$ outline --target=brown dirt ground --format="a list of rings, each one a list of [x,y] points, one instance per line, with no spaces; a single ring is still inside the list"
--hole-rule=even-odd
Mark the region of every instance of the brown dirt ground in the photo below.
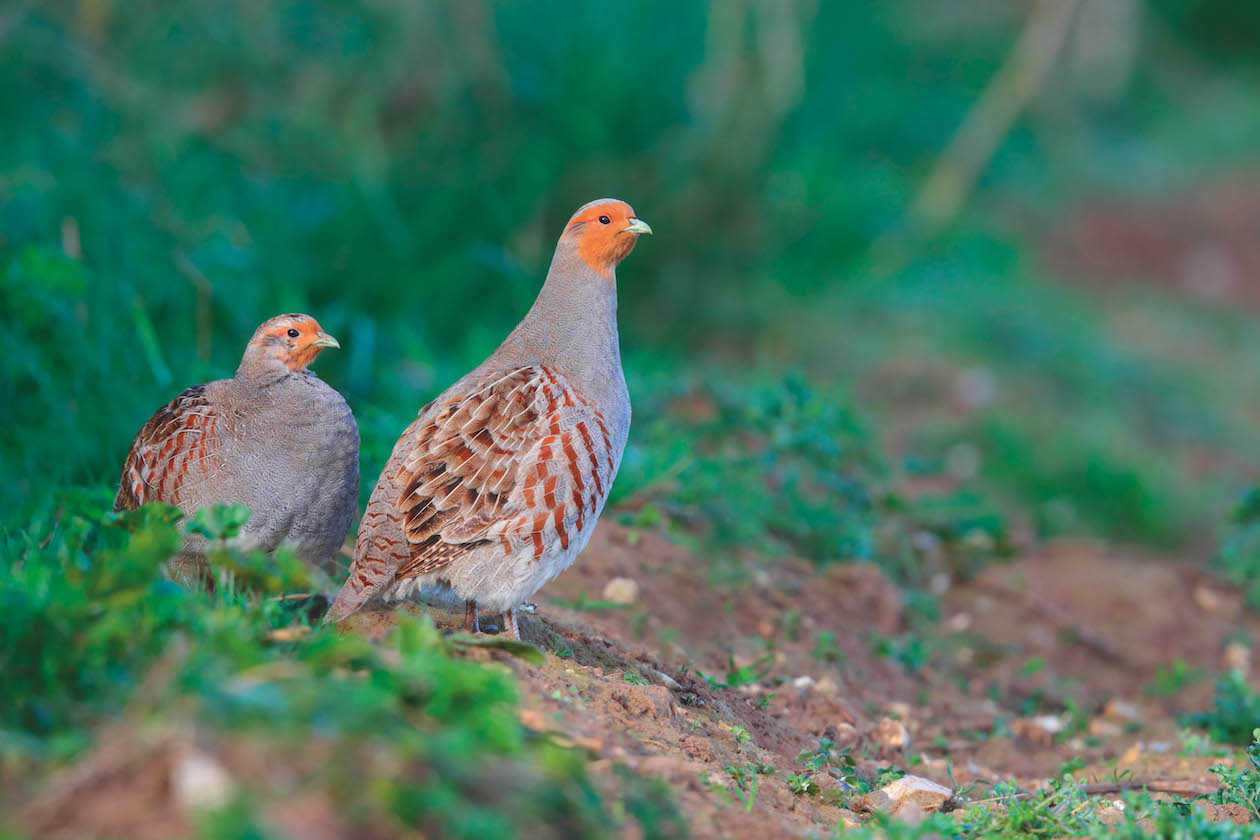
[[[825,735],[853,752],[864,775],[893,764],[952,787],[979,783],[972,798],[984,798],[985,785],[1004,779],[1037,786],[1074,756],[1086,761],[1081,777],[1098,782],[1128,770],[1133,779],[1181,780],[1199,788],[1215,786],[1211,756],[1181,756],[1177,715],[1209,706],[1212,684],[1228,658],[1242,653],[1229,640],[1260,629],[1260,620],[1244,614],[1238,596],[1209,574],[1193,566],[1114,551],[1094,542],[1066,541],[1043,545],[1016,562],[994,566],[945,594],[942,619],[932,638],[936,658],[917,673],[872,652],[870,634],[894,635],[905,630],[901,599],[895,587],[872,566],[836,566],[820,571],[798,561],[747,559],[756,570],[748,584],[723,585],[708,578],[709,562],[662,536],[605,523],[576,565],[545,589],[536,615],[522,619],[523,636],[548,654],[542,667],[510,660],[523,688],[521,721],[589,751],[595,771],[610,782],[614,764],[662,779],[675,791],[696,837],[757,837],[813,834],[862,821],[862,815],[789,792],[784,777],[802,771],[795,758]],[[632,578],[640,587],[636,603],[618,608],[574,610],[580,597],[594,602],[615,577]],[[752,763],[774,768],[762,777],[751,807],[716,786],[734,784],[725,769]],[[696,672],[725,679],[732,658],[737,667],[766,659],[763,679],[739,688],[713,689]],[[1158,669],[1179,661],[1203,672],[1171,697],[1153,694]],[[1078,728],[1057,738],[1036,725],[1035,715],[1055,715]],[[387,613],[362,618],[359,630],[372,634],[390,625]],[[835,634],[827,657],[815,656],[817,634]],[[815,776],[824,789],[837,781]]]

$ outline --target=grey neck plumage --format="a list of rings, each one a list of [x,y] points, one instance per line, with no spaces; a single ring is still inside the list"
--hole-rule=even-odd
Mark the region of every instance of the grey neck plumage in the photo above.
[[[617,296],[615,270],[606,278],[593,271],[577,254],[574,244],[562,239],[557,247],[544,284],[535,302],[525,317],[489,359],[496,366],[540,364],[555,368],[578,387],[597,400],[623,387],[617,323]]]
[[[234,377],[238,381],[247,382],[256,387],[266,387],[305,373],[305,371],[296,374],[282,361],[262,348],[252,345],[247,348]]]

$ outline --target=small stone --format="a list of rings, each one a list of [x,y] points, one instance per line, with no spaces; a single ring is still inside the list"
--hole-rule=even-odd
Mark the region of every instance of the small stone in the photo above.
[[[839,694],[839,688],[835,681],[828,677],[824,677],[818,680],[814,687],[817,692],[824,697],[833,698]]]
[[[617,577],[610,580],[604,588],[602,596],[603,600],[619,604],[633,604],[638,600],[639,592],[639,586],[633,579],[622,577]]]
[[[205,754],[195,752],[180,756],[172,770],[172,787],[177,801],[182,807],[192,810],[213,810],[221,808],[228,804],[235,790],[235,785],[228,771],[214,758]]]
[[[1141,716],[1141,709],[1134,703],[1116,698],[1107,702],[1103,710],[1103,716],[1111,720],[1126,722],[1137,721]]]
[[[267,635],[269,640],[279,642],[292,642],[299,641],[309,635],[311,628],[307,625],[293,625],[287,627],[277,628],[270,631]]]
[[[851,746],[856,744],[860,737],[858,730],[852,723],[842,722],[826,727],[827,737],[842,747]]]
[[[1117,759],[1117,765],[1122,766],[1136,764],[1141,757],[1143,750],[1143,746],[1142,742],[1137,742],[1130,747],[1122,756]]]
[[[908,732],[902,723],[890,717],[885,717],[878,723],[877,736],[880,743],[884,748],[892,750],[904,750],[908,748],[909,740]]]
[[[930,780],[917,776],[907,775],[890,783],[884,787],[863,796],[853,806],[854,811],[879,812],[903,818],[914,817],[921,820],[924,815],[936,813],[953,794],[951,790]]]
[[[1123,730],[1122,725],[1114,721],[1096,717],[1091,719],[1089,723],[1088,730],[1090,735],[1102,737],[1113,737],[1122,734]]]
[[[1114,801],[1109,801],[1103,800],[1099,805],[1095,812],[1095,817],[1100,824],[1104,826],[1118,826],[1124,822],[1124,816],[1122,812],[1114,807]]]
[[[645,665],[641,665],[640,669],[650,681],[658,685],[661,685],[672,690],[682,690],[681,685],[673,678],[663,672]]]
[[[518,718],[522,724],[527,728],[538,732],[545,731],[548,727],[542,711],[538,709],[527,708],[518,710]]]
[[[1200,609],[1209,614],[1213,614],[1219,612],[1221,608],[1221,596],[1205,585],[1201,584],[1196,586],[1193,592],[1193,598]]]
[[[1064,728],[1062,720],[1054,715],[1043,715],[1030,718],[1016,719],[1010,722],[1010,730],[1019,739],[1035,746],[1046,747],[1053,743],[1054,736]]]

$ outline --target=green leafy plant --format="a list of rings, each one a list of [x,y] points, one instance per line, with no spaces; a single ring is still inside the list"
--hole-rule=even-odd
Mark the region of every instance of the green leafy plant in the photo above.
[[[792,774],[785,777],[785,783],[791,792],[797,795],[812,796],[817,796],[820,792],[820,787],[813,779],[811,775],[802,773]]]
[[[402,824],[443,836],[470,837],[516,830],[599,836],[618,822],[583,774],[583,756],[525,732],[515,717],[516,687],[508,672],[462,657],[468,638],[441,636],[428,619],[403,618],[380,645],[308,624],[308,617],[288,601],[262,598],[235,585],[203,591],[176,586],[162,573],[166,559],[181,542],[171,511],[159,507],[119,517],[106,513],[94,497],[70,494],[26,535],[6,536],[0,558],[0,660],[0,731],[25,735],[5,742],[6,753],[37,769],[92,750],[96,723],[127,713],[156,731],[197,729],[207,734],[205,747],[230,757],[231,738],[246,739],[264,760],[303,781],[307,794],[328,799],[358,831],[378,835]],[[238,822],[244,835],[262,831],[247,798],[232,801],[218,819]],[[486,763],[513,769],[490,796],[477,779]],[[660,790],[635,789],[635,809],[668,811],[668,803],[650,806]],[[355,784],[347,785],[337,763],[325,760],[331,753],[356,766]],[[261,780],[251,795],[284,796]],[[540,655],[528,645],[512,655]]]
[[[1254,691],[1240,672],[1230,669],[1223,674],[1217,682],[1213,709],[1188,715],[1185,721],[1188,725],[1207,730],[1215,741],[1242,745],[1250,742],[1254,726],[1260,719],[1260,694]]]
[[[742,765],[725,767],[725,772],[735,782],[735,787],[732,793],[743,803],[745,811],[751,813],[759,788],[758,778],[761,775],[773,774],[773,768],[755,762]]]
[[[885,636],[874,631],[869,638],[870,649],[875,654],[897,662],[911,672],[918,672],[927,665],[931,657],[931,645],[929,640],[915,633],[910,632],[897,636]]]
[[[1145,691],[1149,696],[1164,697],[1170,697],[1175,696],[1191,684],[1198,682],[1205,677],[1202,668],[1192,667],[1182,659],[1178,659],[1170,664],[1157,666],[1153,681],[1145,687]]]
[[[1254,610],[1260,610],[1260,485],[1246,491],[1238,501],[1230,515],[1223,540],[1215,559],[1216,564],[1230,581],[1241,589],[1247,606]]]
[[[1220,778],[1220,786],[1216,792],[1210,796],[1210,800],[1219,804],[1230,803],[1244,805],[1254,816],[1256,821],[1260,823],[1260,727],[1256,727],[1251,734],[1252,741],[1246,752],[1246,757],[1251,767],[1233,768],[1220,763],[1208,769]]]
[[[1059,776],[1043,789],[1033,792],[1022,791],[1014,784],[998,783],[986,801],[967,806],[957,818],[957,824],[966,837],[986,838],[1011,837],[1054,838],[1087,834],[1094,828],[1092,805],[1081,784],[1069,776]]]
[[[820,739],[815,749],[802,751],[797,757],[796,762],[812,772],[826,772],[842,784],[844,788],[842,792],[845,796],[853,794],[859,795],[871,791],[870,783],[858,775],[856,759],[851,756],[849,747],[838,751],[836,743],[825,737]]]
[[[732,653],[728,655],[728,668],[724,679],[713,675],[706,675],[700,669],[696,668],[696,674],[706,681],[710,688],[716,690],[732,688],[759,683],[767,677],[774,660],[773,654],[768,654],[744,666],[736,666]]]
[[[561,607],[581,612],[596,612],[623,609],[630,605],[617,602],[587,599],[585,592],[583,590],[575,601],[569,602],[559,599],[551,599],[551,603]]]
[[[842,661],[844,656],[836,642],[836,634],[832,632],[820,632],[815,634],[814,645],[810,655],[817,661],[828,663],[837,663]]]

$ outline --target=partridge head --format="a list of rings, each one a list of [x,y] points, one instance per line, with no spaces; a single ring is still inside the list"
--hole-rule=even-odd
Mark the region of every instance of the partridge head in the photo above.
[[[291,372],[303,372],[325,348],[340,348],[338,341],[323,331],[317,321],[309,315],[299,314],[285,314],[270,319],[258,327],[248,344],[238,371],[250,373],[264,371],[270,369],[276,372],[282,367]]]
[[[617,265],[632,252],[639,235],[652,233],[651,227],[636,217],[633,210],[626,202],[614,200],[601,200],[585,205],[569,221],[561,238],[561,243],[572,243],[579,258],[594,272],[601,277],[610,278]]]

